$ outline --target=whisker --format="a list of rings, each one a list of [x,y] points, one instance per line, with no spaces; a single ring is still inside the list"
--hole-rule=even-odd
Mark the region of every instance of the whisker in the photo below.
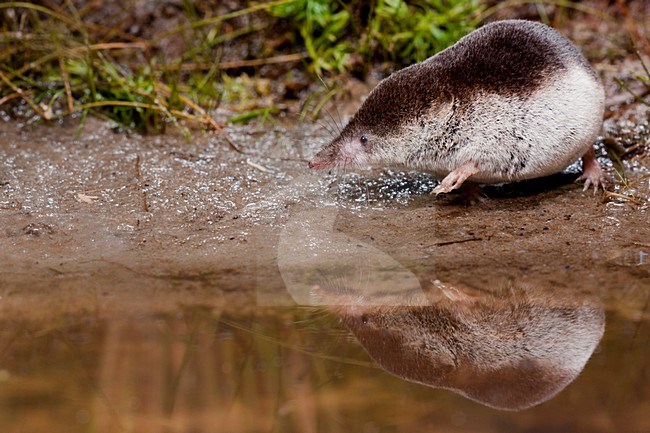
[[[329,123],[323,123],[319,121],[315,121],[319,126],[326,130],[331,137],[334,138],[337,136],[336,132],[331,126]]]
[[[334,124],[337,130],[338,130],[338,134],[340,135],[342,131],[341,130],[341,129],[334,118],[331,113],[327,108],[323,108],[323,109],[327,114],[330,118]]]
[[[338,126],[336,122],[336,121],[329,111],[329,110],[325,109],[325,110],[333,121],[338,130],[340,135],[343,125],[342,119],[339,111],[336,104],[334,104],[334,109],[337,115],[338,119]],[[326,90],[331,91],[330,87],[328,86],[320,75],[316,75],[321,83],[325,88]]]
[[[336,137],[336,127],[332,127],[332,126],[328,120],[323,118],[319,119],[310,118],[309,121],[312,122],[320,127],[326,131],[328,135],[332,138]],[[304,119],[300,121],[302,122],[306,121]]]
[[[301,123],[315,124],[328,133],[325,136],[329,139],[335,138],[337,135],[336,131],[338,130],[338,127],[334,121],[334,128],[331,124],[327,119],[323,118],[315,118],[311,116],[302,116],[304,115],[295,116],[290,113],[290,118],[295,118]]]

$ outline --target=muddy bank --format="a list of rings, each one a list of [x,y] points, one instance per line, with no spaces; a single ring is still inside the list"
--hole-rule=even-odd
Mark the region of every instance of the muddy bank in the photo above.
[[[291,233],[282,233],[286,224],[307,209],[320,208],[334,217],[331,233],[357,241],[393,258],[414,273],[425,286],[432,279],[478,286],[513,280],[547,284],[560,288],[591,287],[613,302],[626,294],[645,293],[649,286],[650,228],[648,224],[649,164],[647,149],[647,111],[640,107],[608,125],[622,137],[636,134],[637,149],[625,159],[625,180],[619,176],[608,158],[601,159],[613,181],[610,190],[625,197],[593,195],[572,182],[579,168],[570,168],[568,173],[520,184],[487,188],[490,201],[473,207],[456,205],[452,196],[435,198],[428,194],[436,181],[424,174],[385,171],[338,176],[309,173],[303,161],[328,137],[319,126],[285,121],[271,126],[229,128],[228,132],[246,153],[235,153],[217,134],[196,132],[190,142],[176,135],[145,137],[114,132],[109,124],[92,120],[78,135],[74,120],[52,127],[3,122],[0,140],[3,155],[0,171],[2,315],[17,318],[28,312],[32,318],[82,309],[108,315],[156,305],[163,311],[180,304],[234,305],[244,308],[255,304],[292,305],[277,265],[280,235],[291,241]]]

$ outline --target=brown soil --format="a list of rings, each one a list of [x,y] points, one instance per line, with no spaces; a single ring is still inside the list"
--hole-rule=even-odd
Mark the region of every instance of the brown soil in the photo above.
[[[247,153],[241,155],[229,149],[217,135],[197,132],[189,143],[177,136],[145,137],[115,133],[109,125],[91,120],[76,139],[76,126],[72,121],[54,127],[2,123],[0,142],[4,155],[0,169],[2,229],[0,271],[3,288],[1,310],[4,317],[39,316],[82,308],[110,314],[143,304],[168,309],[179,302],[216,304],[228,293],[228,304],[250,305],[261,292],[273,294],[279,304],[285,290],[277,264],[277,246],[283,226],[303,208],[338,203],[335,230],[381,250],[414,272],[423,283],[433,279],[479,285],[505,279],[552,281],[553,286],[594,288],[607,298],[650,287],[650,227],[648,223],[649,159],[643,148],[626,159],[626,186],[616,179],[608,189],[627,198],[584,192],[572,182],[575,172],[520,184],[486,188],[491,200],[468,208],[454,203],[453,196],[434,198],[428,194],[434,181],[423,175],[395,172],[337,177],[310,173],[302,160],[323,142],[314,126],[301,124],[234,128],[228,131]],[[645,107],[638,107],[623,118],[635,120],[639,140],[647,140],[647,123],[639,123]],[[620,120],[609,128],[625,129],[630,120]],[[617,176],[609,161],[603,159],[613,180]]]

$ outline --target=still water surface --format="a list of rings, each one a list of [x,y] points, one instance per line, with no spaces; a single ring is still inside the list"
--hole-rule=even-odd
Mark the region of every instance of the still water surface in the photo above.
[[[448,391],[408,382],[387,373],[368,357],[359,341],[329,312],[312,308],[260,308],[255,314],[245,315],[202,307],[185,307],[172,314],[145,313],[117,320],[98,320],[90,313],[63,316],[59,322],[40,325],[26,321],[3,322],[0,337],[0,395],[2,432],[220,432],[333,432],[344,431],[367,432],[453,431],[460,432],[534,431],[647,432],[650,403],[650,376],[647,357],[649,345],[647,321],[640,322],[615,314],[608,315],[605,335],[579,377],[547,402],[520,412],[501,412]],[[482,391],[507,393],[498,374],[491,383],[486,376]],[[392,351],[395,346],[377,347],[369,349],[374,358],[382,359],[382,351]],[[562,367],[557,359],[551,370]],[[507,385],[516,390],[517,382]],[[540,373],[530,366],[532,375]],[[389,358],[402,356],[391,352]]]

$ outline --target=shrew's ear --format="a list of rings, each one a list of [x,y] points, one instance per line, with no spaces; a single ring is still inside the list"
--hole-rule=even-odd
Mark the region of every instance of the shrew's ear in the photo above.
[[[428,110],[427,115],[437,118],[445,122],[452,116],[455,110],[457,102],[456,97],[452,93],[445,89],[440,93],[439,97],[434,100]]]

